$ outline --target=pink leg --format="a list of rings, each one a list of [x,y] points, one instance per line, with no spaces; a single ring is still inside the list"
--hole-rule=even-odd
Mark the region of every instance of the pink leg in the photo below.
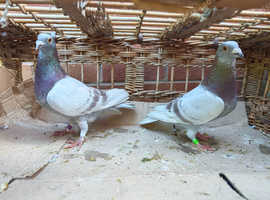
[[[75,141],[71,140],[69,140],[65,143],[69,144],[71,144],[63,148],[67,149],[72,148],[73,148],[78,146],[79,148],[80,149],[85,140],[86,139],[80,138],[79,139]]]
[[[210,140],[212,137],[209,136],[205,134],[202,134],[198,132],[196,135],[196,138],[200,141],[206,141],[206,142]]]
[[[52,137],[56,137],[63,136],[69,134],[74,134],[77,132],[70,130],[73,128],[71,127],[73,126],[69,125],[64,129],[66,130],[59,131],[55,131],[52,135]]]

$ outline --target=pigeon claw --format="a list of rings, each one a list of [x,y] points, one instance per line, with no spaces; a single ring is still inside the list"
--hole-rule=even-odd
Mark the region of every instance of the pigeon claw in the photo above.
[[[202,149],[200,150],[204,151],[215,152],[213,151],[217,150],[212,147],[208,145],[206,145],[198,144],[199,149]]]
[[[51,136],[51,137],[55,137],[64,136],[68,134],[74,134],[77,132],[68,130],[63,130],[61,131],[55,131]]]
[[[71,130],[73,128],[71,127],[73,126],[69,125],[64,129],[66,130],[56,131],[50,136],[52,137],[56,137],[63,136],[69,134],[76,134],[76,132]]]
[[[207,142],[213,138],[209,136],[206,134],[202,134],[198,132],[196,135],[196,137],[199,141],[203,141]]]
[[[72,140],[69,140],[65,143],[70,144],[70,145],[63,147],[66,149],[75,148],[73,147],[78,147],[79,151],[82,146],[84,142],[84,139],[81,138],[76,141]]]

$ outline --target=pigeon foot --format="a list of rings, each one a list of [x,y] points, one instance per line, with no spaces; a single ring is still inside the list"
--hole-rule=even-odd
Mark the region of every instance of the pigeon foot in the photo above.
[[[196,135],[196,137],[198,140],[207,142],[213,138],[211,137],[204,133],[205,134],[202,134],[198,132]]]
[[[208,145],[206,145],[198,144],[199,149],[202,149],[200,150],[204,151],[215,152],[213,151],[217,150],[212,147]]]
[[[65,143],[70,144],[70,145],[63,147],[66,149],[77,147],[78,147],[79,150],[82,146],[85,140],[83,139],[85,138],[79,138],[79,139],[75,141],[73,140],[69,140]]]
[[[55,131],[51,136],[51,137],[55,137],[64,136],[68,134],[76,134],[76,132],[75,131],[71,131],[67,130],[69,131],[65,130],[61,130],[63,131]]]
[[[71,127],[73,126],[69,125],[64,129],[66,130],[56,131],[50,136],[52,137],[56,137],[63,136],[69,134],[76,134],[76,132],[71,130],[73,128]]]

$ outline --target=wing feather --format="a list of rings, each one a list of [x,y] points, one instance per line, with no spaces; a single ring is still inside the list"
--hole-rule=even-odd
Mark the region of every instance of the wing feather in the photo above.
[[[214,119],[220,115],[223,111],[225,106],[223,100],[219,97],[205,88],[204,86],[199,85],[199,86],[187,93],[181,98],[179,99],[178,104],[178,109],[181,116],[188,121],[189,121],[193,124],[197,125],[206,123]]]
[[[71,77],[67,76],[65,78],[58,81],[50,91],[47,96],[47,102],[51,108],[64,115],[74,117],[89,114],[109,108],[118,105],[122,103],[128,99],[128,94],[125,90],[121,89],[116,89],[105,91],[100,90],[86,86],[85,84]]]

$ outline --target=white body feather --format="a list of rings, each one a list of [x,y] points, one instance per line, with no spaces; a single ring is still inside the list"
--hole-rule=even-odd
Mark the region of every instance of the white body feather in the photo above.
[[[152,123],[156,121],[162,121],[168,123],[178,124],[187,129],[187,135],[192,141],[196,138],[197,126],[208,122],[214,119],[220,115],[223,111],[225,107],[224,101],[219,97],[213,93],[208,91],[204,86],[200,85],[181,97],[174,100],[169,104],[161,105],[156,107],[149,113],[145,119],[140,122],[141,125]]]
[[[203,124],[208,122],[214,119],[220,115],[223,111],[225,106],[224,101],[219,97],[213,93],[207,90],[204,86],[200,85],[187,93],[181,98],[179,99],[178,104],[179,110],[184,119],[191,122],[192,124],[197,125]]]
[[[128,94],[125,90],[121,89],[115,89],[109,90],[103,93],[99,90],[87,86],[81,82],[71,77],[68,76],[58,81],[50,91],[47,96],[47,101],[50,107],[60,113],[64,115],[72,117],[76,117],[90,114],[94,112],[100,111],[111,107],[116,106],[124,102],[128,99]]]
[[[151,123],[155,121],[163,121],[169,123],[174,123],[186,125],[188,124],[193,125],[198,125],[206,123],[216,118],[223,112],[224,108],[224,103],[222,99],[206,89],[206,88],[200,85],[189,92],[184,95],[183,97],[175,99],[174,101],[177,105],[180,114],[174,113],[174,109],[168,109],[167,104],[155,107],[153,111],[150,112],[144,120],[139,123],[144,124]],[[182,115],[180,119],[179,114]]]

